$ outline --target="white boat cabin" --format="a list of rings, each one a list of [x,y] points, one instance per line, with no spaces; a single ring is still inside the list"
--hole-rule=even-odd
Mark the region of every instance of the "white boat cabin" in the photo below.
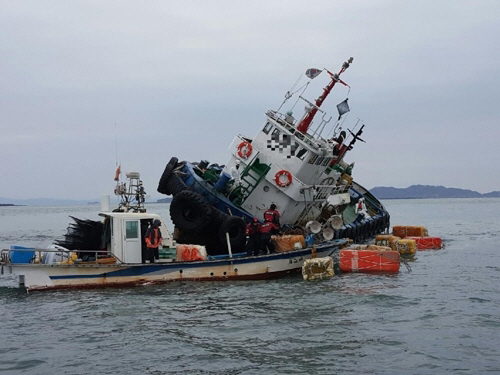
[[[162,236],[162,247],[175,247],[175,242],[166,227],[162,218],[157,214],[133,212],[101,212],[99,215],[104,217],[104,233],[107,250],[117,258],[124,263],[142,263],[142,252],[145,245],[144,237],[149,226],[155,219],[160,220],[161,224],[160,229]]]

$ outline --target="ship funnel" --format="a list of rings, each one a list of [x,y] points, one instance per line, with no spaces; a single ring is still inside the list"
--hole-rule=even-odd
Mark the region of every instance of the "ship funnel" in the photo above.
[[[328,227],[324,226],[326,227],[323,227],[322,234],[323,238],[328,241],[333,239],[334,235],[334,232],[332,228]]]
[[[321,224],[317,221],[308,221],[305,227],[308,232],[315,234],[319,233],[321,230]]]

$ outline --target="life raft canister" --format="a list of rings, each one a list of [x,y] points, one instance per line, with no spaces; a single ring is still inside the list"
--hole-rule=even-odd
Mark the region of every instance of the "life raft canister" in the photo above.
[[[276,173],[275,177],[275,181],[277,185],[281,187],[285,187],[289,186],[292,182],[292,176],[290,172],[286,170],[281,170]]]
[[[237,150],[238,155],[240,158],[247,159],[252,153],[252,148],[253,150],[251,143],[246,141],[243,141],[238,145]]]

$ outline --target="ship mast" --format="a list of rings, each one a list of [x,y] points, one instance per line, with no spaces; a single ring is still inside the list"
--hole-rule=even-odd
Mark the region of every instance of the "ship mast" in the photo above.
[[[336,83],[339,82],[346,86],[349,86],[340,79],[340,75],[349,67],[353,60],[352,56],[348,61],[344,62],[341,69],[338,74],[332,73],[325,69],[329,73],[332,78],[331,82],[325,87],[323,93],[316,99],[315,106],[308,112],[297,126],[297,130],[305,134],[307,131],[313,119],[319,108],[322,104]]]

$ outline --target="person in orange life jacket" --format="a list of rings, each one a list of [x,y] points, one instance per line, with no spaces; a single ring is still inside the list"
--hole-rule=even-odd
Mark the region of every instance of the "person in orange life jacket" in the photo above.
[[[265,255],[269,251],[271,253],[275,252],[274,248],[274,244],[271,240],[271,236],[274,235],[279,234],[279,228],[276,224],[271,221],[267,221],[261,225],[259,230],[260,236],[260,242],[259,249],[263,249]]]
[[[248,223],[246,227],[246,231],[247,241],[246,246],[247,252],[247,256],[251,256],[252,254],[256,256],[259,252],[260,238],[260,224],[257,218],[253,218],[252,222]]]
[[[153,263],[155,259],[159,259],[159,251],[158,247],[162,244],[162,235],[160,229],[161,222],[157,219],[155,219],[152,224],[147,230],[145,235],[145,239],[146,245],[148,249],[147,260]]]
[[[278,226],[279,228],[280,224],[280,215],[278,211],[276,210],[276,206],[273,202],[273,204],[271,204],[269,209],[264,212],[264,221],[267,222],[271,222]]]

